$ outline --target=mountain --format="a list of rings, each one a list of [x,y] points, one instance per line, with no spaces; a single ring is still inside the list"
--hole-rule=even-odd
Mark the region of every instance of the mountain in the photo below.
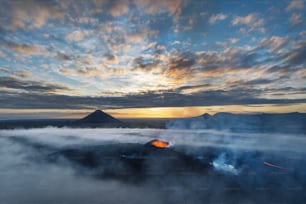
[[[85,117],[79,120],[78,122],[82,123],[93,124],[114,124],[121,123],[121,121],[104,112],[100,110],[97,110],[92,113],[91,113]]]
[[[41,128],[49,126],[58,127],[83,128],[152,128],[157,129],[155,128],[161,129],[165,128],[166,120],[160,119],[127,119],[119,120],[104,112],[100,110],[96,110],[85,117],[80,119],[40,119],[32,120],[28,119],[24,120],[14,120],[0,121],[0,129],[30,128]]]
[[[299,133],[306,134],[306,113],[285,113],[269,114],[265,113],[261,114],[236,114],[223,112],[219,112],[212,116],[206,113],[200,116],[196,117],[180,119],[171,120],[167,123],[166,127],[172,129],[204,129],[225,130],[235,132],[258,132],[262,133],[267,132],[274,132]]]

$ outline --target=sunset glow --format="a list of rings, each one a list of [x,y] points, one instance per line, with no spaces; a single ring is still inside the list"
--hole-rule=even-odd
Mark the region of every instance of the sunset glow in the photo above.
[[[215,106],[202,106],[180,107],[144,108],[111,109],[105,109],[104,111],[113,116],[117,118],[127,119],[134,118],[150,118],[154,119],[163,118],[181,118],[198,116],[204,113],[208,113],[212,115],[218,112],[227,112],[247,114],[248,113],[277,113],[300,112],[306,112],[306,104],[297,104],[278,106],[280,105],[274,105],[264,104],[262,105],[237,105]],[[68,109],[6,109],[0,109],[0,119],[15,119],[19,117],[26,119],[40,118],[44,119],[51,118],[81,118],[85,116],[93,111],[92,109],[82,109],[78,110]]]
[[[25,113],[34,118],[75,118],[97,109],[105,110],[115,116],[123,118],[162,118],[185,117],[222,111],[239,112],[305,112],[306,96],[306,57],[305,2],[301,0],[261,1],[192,1],[184,0],[162,1],[133,0],[129,1],[91,0],[87,1],[55,0],[40,1],[36,0],[18,0],[14,1],[1,1],[0,16],[0,110],[1,118],[22,118]]]

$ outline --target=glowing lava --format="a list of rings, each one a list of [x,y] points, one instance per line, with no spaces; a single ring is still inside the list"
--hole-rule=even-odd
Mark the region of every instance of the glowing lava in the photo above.
[[[273,164],[269,162],[264,162],[264,165],[274,168],[277,168],[278,169],[287,171],[288,169],[284,167]]]
[[[149,144],[155,147],[160,148],[165,148],[169,146],[169,143],[167,142],[155,139],[156,140],[152,140]]]

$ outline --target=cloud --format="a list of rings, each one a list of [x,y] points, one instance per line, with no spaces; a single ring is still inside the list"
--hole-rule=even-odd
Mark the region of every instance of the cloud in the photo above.
[[[58,53],[57,56],[58,59],[65,61],[69,61],[75,59],[75,56],[63,53]]]
[[[285,82],[278,78],[287,76],[288,81],[294,81],[294,87],[303,86],[303,82],[294,80],[296,76],[305,66],[303,42],[305,37],[302,30],[303,19],[300,1],[293,1],[289,2],[287,17],[291,18],[291,26],[296,26],[294,32],[288,31],[288,23],[282,23],[283,13],[270,12],[268,8],[273,6],[270,2],[261,7],[257,2],[251,5],[236,5],[244,9],[230,10],[224,10],[229,3],[214,1],[195,1],[175,0],[171,1],[159,0],[155,1],[143,0],[107,0],[77,1],[70,0],[60,1],[54,0],[40,1],[32,0],[2,1],[2,2],[0,10],[0,41],[1,47],[0,56],[7,58],[0,66],[6,69],[13,76],[25,77],[30,75],[19,72],[23,70],[35,73],[32,77],[45,80],[47,75],[53,81],[70,86],[76,87],[85,96],[127,95],[137,96],[138,94],[158,92],[169,95],[171,91],[182,94],[189,94],[204,91],[222,89],[226,91],[230,89],[241,88],[242,84],[248,88],[257,80],[271,80],[278,79],[268,84],[257,84],[262,88],[267,85],[283,88]],[[218,23],[222,24],[229,19],[231,25],[219,26],[216,31],[214,26],[210,26]],[[284,12],[284,6],[276,5],[277,9]],[[239,84],[229,83],[234,80],[242,82]],[[201,87],[201,84],[210,84],[211,86]],[[155,100],[161,99],[163,95],[159,95]],[[262,9],[260,13],[252,12]],[[19,14],[13,11],[21,10]],[[175,34],[174,30],[180,31]],[[195,88],[185,88],[189,86]]]
[[[214,88],[214,86],[210,84],[199,84],[201,85],[196,85],[182,86],[175,89],[174,91],[185,94],[191,93],[198,92],[205,90],[207,91],[208,90]]]
[[[266,92],[264,90],[245,88],[237,88],[232,90],[209,90],[199,91],[192,94],[184,94],[176,92],[172,89],[168,91],[164,90],[161,92],[145,92],[120,96],[91,97],[81,96],[71,96],[55,94],[33,93],[26,93],[12,94],[1,91],[0,108],[37,108],[80,109],[96,109],[119,108],[154,107],[173,107],[196,106],[227,105],[258,104],[283,104],[306,103],[306,99],[288,99],[284,90],[283,94],[284,98],[279,99],[275,98],[270,98],[258,97]],[[271,90],[272,94],[276,90]],[[37,90],[42,90],[38,88]]]
[[[194,53],[192,52],[183,52],[178,55],[173,56],[169,59],[169,63],[167,69],[165,70],[165,74],[169,75],[171,77],[178,78],[182,78],[189,74],[192,70],[192,66],[196,63],[196,57]]]
[[[88,24],[95,25],[99,23],[99,20],[95,18],[87,17],[80,17],[79,19],[78,17],[78,22],[81,24]]]
[[[296,47],[285,55],[284,58],[287,63],[289,63],[289,65],[306,65],[306,41],[302,42],[300,42]]]
[[[292,25],[292,26],[296,26],[302,23],[303,22],[302,17],[302,16],[303,15],[294,13],[290,16],[289,21]]]
[[[18,73],[17,72],[17,76],[21,78],[28,78],[33,77],[33,74],[31,72],[27,71],[22,71]]]
[[[260,42],[259,46],[266,47],[270,49],[270,52],[280,52],[290,41],[291,40],[287,37],[272,36],[268,38],[263,38]]]
[[[7,73],[5,74],[10,73],[9,69],[5,68],[2,68],[1,66],[0,71],[3,73]]]
[[[280,79],[279,78],[273,79],[272,79],[260,77],[258,78],[252,79],[246,80],[248,79],[241,79],[235,80],[237,79],[232,79],[228,81],[227,82],[225,86],[229,89],[246,89],[244,90],[256,88],[258,90],[260,90],[264,84],[265,90],[261,92],[264,93],[275,91],[278,90],[284,93],[285,90],[277,89],[272,89],[273,83],[277,83]],[[266,86],[267,84],[268,86],[268,87]],[[271,88],[268,88],[269,87]]]
[[[123,75],[125,72],[125,70],[121,69],[111,68],[101,64],[101,65],[94,67],[87,67],[71,69],[63,68],[59,69],[59,72],[64,75],[72,77],[74,76],[78,76],[90,78],[96,78],[98,77],[103,78],[109,76],[119,75]],[[79,79],[77,80],[81,80],[83,79]]]
[[[225,41],[217,41],[215,44],[216,46],[221,48],[224,49],[227,47],[227,42]]]
[[[71,33],[66,36],[66,39],[70,41],[80,41],[85,37],[90,35],[94,32],[93,31],[85,30],[79,30],[75,31]]]
[[[30,29],[39,28],[45,25],[48,20],[53,19],[63,19],[65,15],[59,9],[44,1],[28,0],[24,1],[19,0],[12,2],[11,1],[10,7],[11,5],[11,15],[10,13],[11,23],[12,27],[15,28]]]
[[[118,60],[117,56],[116,56],[112,54],[105,54],[104,57],[107,62],[111,64],[118,64]]]
[[[132,70],[130,71],[137,73],[141,73],[159,75],[161,74],[163,70],[159,64],[153,62],[149,62],[145,63],[142,59],[144,58],[140,57],[135,59],[134,60],[134,66]]]
[[[209,20],[209,22],[212,26],[214,24],[218,21],[222,21],[226,19],[227,17],[228,16],[222,13],[218,13],[220,14],[215,14],[210,17]]]
[[[128,42],[133,43],[140,43],[144,41],[145,40],[147,39],[141,34],[130,34],[132,35],[128,35],[127,38]]]
[[[170,16],[174,16],[176,19],[180,14],[183,1],[181,0],[164,1],[162,0],[151,1],[147,0],[142,0],[138,1],[135,1],[135,4],[141,9],[145,8],[145,12],[149,14],[153,14],[153,15],[162,13],[167,12],[168,12]]]
[[[285,63],[280,65],[276,65],[269,67],[268,68],[266,72],[269,73],[273,73],[278,75],[281,76],[285,77],[292,74],[293,73],[299,71],[299,69],[296,65],[295,66],[293,62],[292,65],[288,64],[285,60]],[[285,56],[289,56],[287,55],[289,54],[285,55]],[[283,58],[282,60],[284,60]]]
[[[120,0],[91,0],[92,3],[98,8],[102,10],[106,13],[115,18],[127,14],[129,11],[130,1]]]
[[[150,45],[151,43],[147,41],[152,40],[149,38],[153,37],[157,37],[159,33],[159,31],[157,30],[152,30],[145,28],[140,29],[142,30],[138,30],[135,32],[127,33],[125,37],[126,41],[126,43],[143,43],[148,44]]]
[[[32,92],[45,93],[45,94],[50,93],[54,93],[61,90],[68,90],[68,88],[60,85],[43,82],[33,81],[28,81],[22,80],[12,77],[0,77],[0,86],[4,88],[13,89],[24,91],[32,93]],[[21,77],[27,76],[31,76],[26,72],[22,72],[18,74]],[[14,91],[10,92],[13,93],[13,92]]]
[[[23,55],[27,56],[38,55],[42,55],[47,56],[50,54],[48,50],[44,46],[40,45],[30,44],[19,44],[12,42],[8,42],[4,43],[4,45],[6,48]]]
[[[0,57],[5,59],[7,56],[4,52],[0,50]]]
[[[199,52],[197,54],[197,62],[201,69],[203,71],[220,73],[220,74],[224,73],[225,69],[227,71],[234,71],[246,69],[250,69],[257,66],[261,64],[260,60],[259,59],[261,55],[254,50],[254,48],[249,50],[245,49],[229,48],[228,49],[224,49],[224,51],[220,53],[218,52],[213,52],[209,51]]]
[[[236,26],[244,24],[248,25],[255,21],[255,20],[257,16],[257,14],[253,13],[250,14],[244,17],[238,16],[237,16],[233,18],[231,23],[232,23],[233,26]]]
[[[108,12],[114,17],[117,17],[123,15],[127,13],[129,9],[129,1],[123,0],[118,0],[114,1],[113,5],[110,7]]]
[[[67,75],[79,75],[85,77],[91,77],[100,76],[104,73],[102,71],[95,67],[84,67],[86,68],[70,69],[62,68],[58,71],[62,74]]]
[[[302,0],[292,0],[292,2],[291,0],[289,4],[286,8],[286,11],[299,10],[303,10],[304,8],[304,1]]]
[[[235,44],[240,40],[237,38],[230,38],[230,40],[229,40],[231,44]]]
[[[245,30],[243,29],[240,31],[248,33],[250,32],[253,31],[265,32],[265,30],[263,27],[264,23],[264,19],[259,17],[259,14],[255,13],[251,13],[246,16],[237,16],[233,17],[233,18],[231,22],[232,26],[239,26],[244,25],[248,27],[250,29]]]

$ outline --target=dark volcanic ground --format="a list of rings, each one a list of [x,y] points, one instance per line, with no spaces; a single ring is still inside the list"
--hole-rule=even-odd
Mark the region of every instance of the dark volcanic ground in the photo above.
[[[31,130],[0,130],[0,190],[0,199],[2,203],[86,203],[90,204],[109,203],[236,203],[306,203],[306,156],[304,148],[306,140],[305,135],[257,134],[236,134],[223,132],[201,131],[166,130],[132,129],[75,129],[46,128]],[[159,138],[170,142],[170,146],[166,148],[158,148],[146,143],[155,138]]]

